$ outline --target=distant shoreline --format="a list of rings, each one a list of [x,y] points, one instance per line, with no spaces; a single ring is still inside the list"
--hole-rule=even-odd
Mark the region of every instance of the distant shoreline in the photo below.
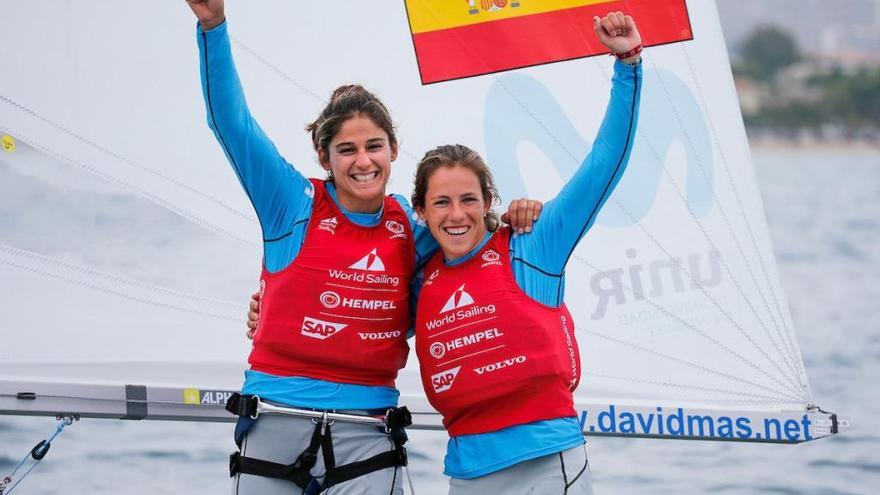
[[[815,150],[839,150],[880,152],[880,143],[866,140],[828,140],[806,139],[801,140],[758,137],[748,137],[749,144],[752,149],[761,150],[783,150],[792,151]]]

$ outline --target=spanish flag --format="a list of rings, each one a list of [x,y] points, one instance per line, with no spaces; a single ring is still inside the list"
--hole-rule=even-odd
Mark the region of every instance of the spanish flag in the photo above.
[[[685,0],[406,0],[406,7],[423,85],[507,70],[607,53],[607,49],[600,44],[593,31],[593,16],[602,16],[611,11],[620,11],[633,16],[636,21],[645,47],[693,39]]]

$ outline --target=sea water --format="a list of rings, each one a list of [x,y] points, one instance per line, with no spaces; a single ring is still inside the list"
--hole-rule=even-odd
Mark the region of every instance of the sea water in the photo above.
[[[843,435],[798,445],[780,445],[600,438],[588,439],[588,453],[597,494],[707,493],[738,494],[875,494],[880,486],[880,427],[873,422],[880,421],[880,276],[880,152],[873,150],[815,149],[762,149],[755,151],[754,160],[780,270],[781,281],[790,302],[794,324],[816,401],[851,420],[853,427]],[[127,494],[228,493],[227,456],[231,449],[231,425],[97,420],[82,419],[59,436],[45,460],[13,493],[23,494]],[[441,475],[446,436],[441,432],[413,431],[409,445],[412,474],[418,495],[446,493],[446,479]],[[9,472],[34,444],[55,430],[53,418],[0,418],[0,475]]]

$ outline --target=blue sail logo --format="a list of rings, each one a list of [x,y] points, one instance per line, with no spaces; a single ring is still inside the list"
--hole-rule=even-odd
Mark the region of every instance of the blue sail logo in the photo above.
[[[653,206],[663,175],[677,176],[678,163],[671,165],[672,170],[664,172],[663,166],[668,154],[675,148],[682,150],[686,180],[677,187],[690,212],[696,217],[704,216],[711,208],[714,196],[714,165],[710,134],[701,109],[691,91],[676,74],[662,69],[645,70],[644,80],[653,82],[644,86],[637,134],[627,170],[614,193],[614,201],[607,202],[596,222],[607,227],[627,227],[644,218]],[[486,155],[489,164],[500,173],[496,174],[499,189],[510,198],[528,196],[528,191],[518,165],[517,148],[523,143],[530,143],[545,154],[564,182],[576,171],[593,143],[581,136],[557,100],[542,82],[525,74],[511,73],[497,78],[488,91],[485,104]],[[601,115],[585,115],[578,120],[591,121],[598,119]]]

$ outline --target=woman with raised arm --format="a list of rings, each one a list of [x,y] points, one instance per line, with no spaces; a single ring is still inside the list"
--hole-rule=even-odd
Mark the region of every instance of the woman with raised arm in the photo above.
[[[407,336],[411,327],[410,289],[414,271],[438,248],[427,228],[418,224],[406,198],[384,192],[398,150],[394,126],[385,105],[374,95],[357,84],[336,88],[323,112],[307,127],[327,180],[307,179],[286,162],[250,114],[232,58],[222,0],[186,0],[199,21],[197,31],[203,93],[210,126],[253,205],[263,230],[264,264],[261,283],[263,317],[254,340],[242,391],[226,407],[240,416],[235,437],[240,449],[229,461],[237,493],[318,493],[332,486],[334,493],[403,493],[399,467],[406,464],[405,439],[406,413],[397,409],[399,393],[394,382],[408,355]],[[525,230],[531,224],[533,203],[520,202],[513,206]],[[269,406],[278,408],[275,413],[259,414]],[[359,418],[382,417],[364,425]]]
[[[637,124],[642,81],[640,36],[633,18],[617,11],[593,22],[599,40],[616,55],[610,102],[592,149],[563,189],[545,206],[531,235],[513,235],[511,228],[501,228],[491,207],[498,196],[489,169],[477,153],[461,145],[446,145],[427,152],[418,166],[412,202],[442,248],[426,265],[417,311],[416,346],[424,388],[433,406],[442,414],[450,437],[445,460],[451,495],[592,494],[588,464],[581,429],[574,409],[572,393],[579,382],[581,368],[572,318],[563,302],[565,268],[573,250],[593,224],[598,213],[620,179],[628,161]],[[258,303],[251,301],[248,326],[255,329],[261,313]]]
[[[615,65],[610,103],[590,154],[555,198],[547,203],[531,235],[515,236],[509,228],[500,228],[490,207],[497,196],[489,169],[477,153],[461,145],[446,145],[428,152],[418,165],[412,203],[442,248],[424,267],[425,280],[417,307],[416,348],[424,387],[430,403],[440,412],[450,437],[444,464],[452,495],[583,494],[592,492],[582,431],[575,412],[572,394],[578,383],[581,370],[573,320],[563,301],[565,267],[574,249],[595,221],[596,215],[620,179],[629,158],[637,121],[641,83],[641,38],[631,17],[615,12],[594,20],[595,35],[619,58]]]

